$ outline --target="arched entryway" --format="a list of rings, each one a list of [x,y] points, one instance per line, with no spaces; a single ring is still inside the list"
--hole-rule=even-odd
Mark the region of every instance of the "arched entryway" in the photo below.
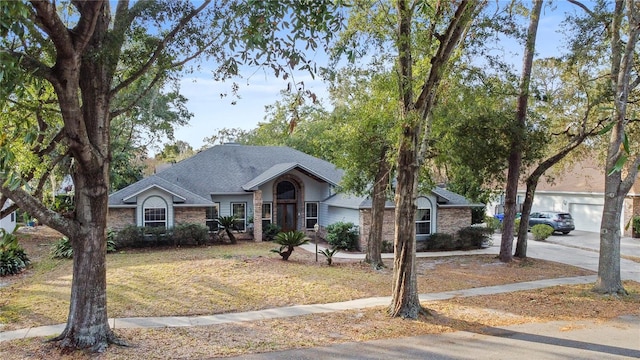
[[[276,186],[276,196],[277,206],[276,210],[277,224],[281,227],[282,231],[291,231],[297,229],[297,204],[298,190],[294,183],[288,180],[282,180]]]

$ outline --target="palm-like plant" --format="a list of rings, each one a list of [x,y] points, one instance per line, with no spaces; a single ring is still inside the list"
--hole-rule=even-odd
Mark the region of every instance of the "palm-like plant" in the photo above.
[[[340,250],[337,248],[330,248],[332,249],[327,248],[327,249],[317,251],[319,252],[317,253],[324,255],[327,261],[328,266],[332,265],[332,257]]]
[[[228,236],[232,244],[236,244],[236,240],[234,235],[233,235],[232,231],[235,227],[235,223],[238,219],[234,216],[223,216],[218,219],[219,224],[222,228],[219,233],[223,231],[224,230]]]
[[[271,251],[279,254],[285,262],[290,256],[294,250],[295,247],[308,243],[308,239],[304,233],[300,231],[290,231],[288,232],[281,232],[276,235],[274,239],[274,242],[281,245],[279,249],[272,249]]]

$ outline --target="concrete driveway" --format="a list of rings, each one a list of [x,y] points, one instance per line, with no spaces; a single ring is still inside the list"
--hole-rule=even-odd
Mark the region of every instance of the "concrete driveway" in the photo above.
[[[545,241],[534,241],[530,235],[526,252],[528,257],[543,259],[576,266],[597,272],[599,260],[599,233],[580,231],[574,231],[567,235],[553,235]],[[620,264],[621,272],[621,276],[623,280],[632,280],[640,282],[640,264],[627,259],[621,258]],[[632,256],[640,259],[640,239],[636,239],[628,238],[621,238],[621,256]],[[494,246],[499,246],[500,242],[500,233],[494,236]]]
[[[557,233],[548,238],[547,242],[571,247],[575,247],[599,251],[600,239],[600,233],[581,231],[576,230],[567,235],[557,234]],[[621,254],[640,258],[640,238],[622,237],[620,242]]]

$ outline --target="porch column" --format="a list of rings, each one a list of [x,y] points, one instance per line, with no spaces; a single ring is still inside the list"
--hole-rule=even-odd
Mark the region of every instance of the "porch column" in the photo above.
[[[254,241],[258,242],[262,241],[262,203],[263,205],[262,196],[262,190],[255,190],[253,193],[253,206],[254,212],[253,216],[254,230]]]

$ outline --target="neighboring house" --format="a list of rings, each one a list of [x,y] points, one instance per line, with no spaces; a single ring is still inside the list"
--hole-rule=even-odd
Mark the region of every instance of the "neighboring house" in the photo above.
[[[330,163],[287,147],[261,146],[246,146],[234,144],[226,144],[212,147],[110,195],[108,224],[111,228],[120,229],[128,225],[151,227],[172,227],[180,223],[195,223],[206,224],[212,232],[218,230],[217,218],[232,215],[239,219],[236,225],[243,237],[262,241],[262,229],[269,224],[276,224],[284,230],[299,230],[312,233],[317,222],[322,230],[328,225],[340,221],[352,222],[360,227],[361,238],[366,240],[370,219],[370,202],[364,198],[350,197],[335,192],[344,172]],[[433,232],[453,232],[471,224],[471,207],[484,205],[470,203],[462,197],[442,189],[435,189],[432,193],[419,198],[417,219],[418,239],[423,239]],[[389,240],[393,240],[393,204],[388,204],[385,216],[385,233]]]
[[[542,179],[538,184],[531,212],[540,211],[563,211],[571,213],[577,230],[599,232],[601,223],[604,204],[604,185],[605,177],[602,166],[593,159],[587,159],[567,168],[562,174],[557,176],[552,183]],[[640,215],[640,183],[637,179],[625,199],[621,216],[621,230],[624,236],[631,236],[632,227],[625,228],[630,219],[635,215]],[[504,195],[500,196],[486,207],[489,214],[503,213]],[[526,185],[519,185],[517,202],[519,209],[524,201]]]
[[[0,220],[0,228],[5,230],[5,231],[10,233],[13,232],[17,224],[16,213],[14,210],[13,212],[8,215]],[[13,204],[9,202],[11,201],[7,201],[4,206],[3,209],[4,209],[12,205]]]

